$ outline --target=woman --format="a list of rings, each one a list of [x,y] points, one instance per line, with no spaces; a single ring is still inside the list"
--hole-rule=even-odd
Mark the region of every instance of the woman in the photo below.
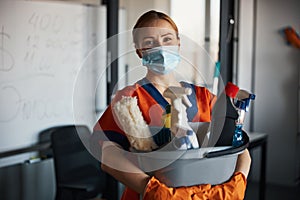
[[[158,181],[155,177],[151,177],[138,168],[130,158],[124,156],[124,150],[129,150],[130,144],[126,135],[119,127],[117,120],[114,119],[113,106],[124,96],[136,97],[138,101],[138,105],[147,124],[155,126],[161,126],[161,117],[165,111],[166,105],[171,104],[171,100],[162,96],[163,92],[170,86],[185,87],[191,87],[193,91],[189,98],[192,104],[191,108],[187,109],[188,120],[194,122],[210,122],[212,107],[215,101],[215,97],[205,88],[186,83],[181,83],[177,81],[174,75],[174,71],[180,59],[176,53],[171,55],[168,53],[171,48],[172,52],[178,52],[180,45],[180,40],[177,26],[169,16],[152,10],[142,15],[138,20],[133,30],[133,38],[137,55],[143,60],[143,65],[147,66],[147,72],[146,77],[135,84],[127,87],[117,92],[111,104],[99,120],[94,130],[102,130],[110,141],[103,142],[102,169],[110,174],[125,185],[126,187],[122,197],[123,200],[135,200],[139,199],[141,194],[145,199],[243,199],[246,186],[246,178],[249,171],[251,160],[247,149],[238,158],[235,173],[229,181],[223,184],[214,186],[209,185],[205,185],[177,188],[169,188]],[[163,60],[160,56],[164,56]]]

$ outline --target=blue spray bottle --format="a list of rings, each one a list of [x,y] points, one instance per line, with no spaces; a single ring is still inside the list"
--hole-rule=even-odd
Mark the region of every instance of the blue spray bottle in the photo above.
[[[237,110],[239,116],[236,122],[236,126],[233,138],[232,146],[239,146],[243,144],[243,139],[242,134],[243,136],[242,130],[245,118],[246,112],[250,111],[249,110],[251,100],[254,100],[255,98],[255,94],[250,93],[247,91],[243,90],[239,90],[237,95],[235,99],[234,100],[234,104]]]
[[[243,144],[243,132],[242,130],[245,118],[246,112],[248,112],[249,111],[250,101],[255,99],[255,94],[252,94],[245,90],[239,89],[239,87],[234,84],[230,82],[228,82],[225,88],[226,95],[229,97],[232,103],[238,114],[238,117],[235,122],[235,130],[233,136],[232,142],[232,146],[239,146]]]

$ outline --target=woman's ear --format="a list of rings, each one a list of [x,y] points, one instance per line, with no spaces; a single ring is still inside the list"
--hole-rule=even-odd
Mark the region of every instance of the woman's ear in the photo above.
[[[136,49],[136,52],[140,59],[141,57],[142,59],[142,53],[141,49]]]

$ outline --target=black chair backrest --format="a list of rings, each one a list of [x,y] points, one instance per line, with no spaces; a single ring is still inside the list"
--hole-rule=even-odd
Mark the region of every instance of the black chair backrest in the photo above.
[[[89,130],[86,126],[77,126],[71,125],[69,126],[55,127],[51,137],[55,169],[56,179],[56,183],[65,183],[83,181],[96,178],[100,179],[97,184],[103,185],[104,183],[103,178],[101,181],[101,176],[104,176],[100,166],[100,162],[93,157],[86,148],[82,142],[81,138],[89,138],[91,134]]]

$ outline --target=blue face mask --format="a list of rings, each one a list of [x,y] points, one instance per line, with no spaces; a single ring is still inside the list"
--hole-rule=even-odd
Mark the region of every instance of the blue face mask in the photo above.
[[[180,58],[178,50],[178,46],[160,46],[158,47],[157,47],[146,50],[143,51],[142,64],[147,67],[152,71],[159,74],[167,74],[174,70],[177,66],[180,61]]]

